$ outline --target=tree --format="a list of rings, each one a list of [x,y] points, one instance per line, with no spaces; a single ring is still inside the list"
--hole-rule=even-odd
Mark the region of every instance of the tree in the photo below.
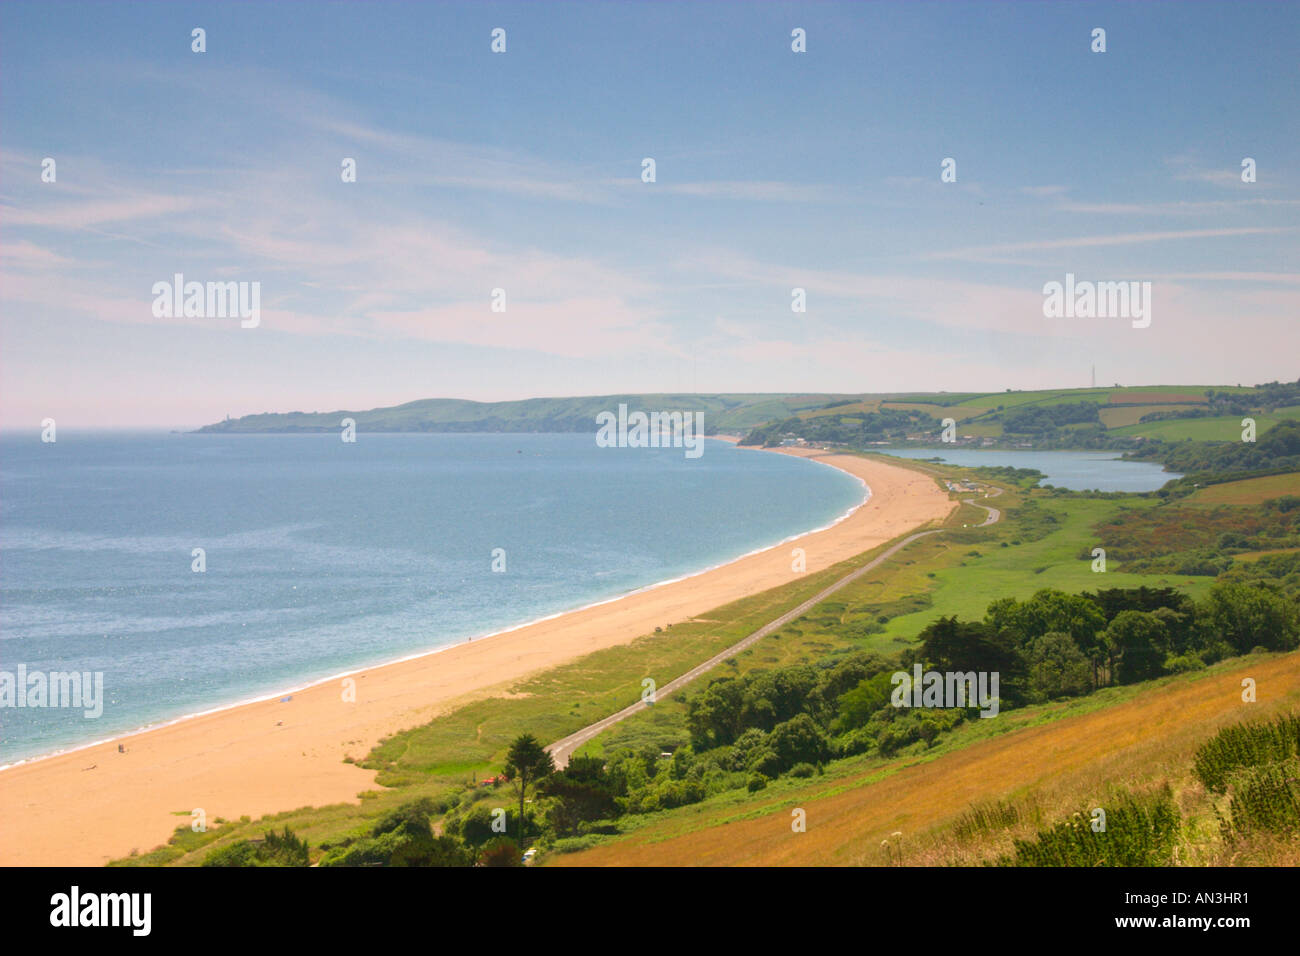
[[[701,751],[715,746],[731,744],[744,729],[740,717],[745,695],[745,682],[729,676],[712,680],[702,693],[691,697],[688,702],[687,723],[695,749]]]
[[[1027,652],[1030,688],[1035,694],[1046,699],[1084,694],[1091,688],[1090,662],[1069,634],[1058,632],[1049,632],[1031,642]]]
[[[997,631],[989,622],[960,622],[953,616],[939,618],[921,631],[919,638],[923,643],[920,656],[943,672],[995,672],[999,674],[999,693],[1004,703],[1013,707],[1023,699],[1024,661],[1010,633]]]
[[[883,708],[889,705],[892,685],[890,672],[882,671],[874,676],[863,679],[857,686],[840,696],[837,702],[838,713],[834,727],[836,731],[842,733],[865,725],[872,716]]]
[[[1105,627],[1106,621],[1096,603],[1084,595],[1074,595],[1052,589],[1041,589],[1028,599],[1014,606],[1009,623],[1018,632],[1021,642],[1025,643],[1051,632],[1068,633],[1085,653],[1094,640],[1095,635]],[[1004,602],[996,602],[990,608],[990,620],[994,620],[993,611]]]
[[[769,735],[768,743],[778,759],[782,773],[801,761],[816,764],[826,763],[830,756],[830,747],[824,734],[808,714],[799,714],[789,720],[777,725]]]
[[[525,733],[517,737],[508,750],[505,766],[505,772],[518,788],[520,797],[519,830],[520,844],[524,839],[524,807],[528,788],[556,771],[553,759],[540,742],[531,734]]]
[[[1132,683],[1158,676],[1162,671],[1169,638],[1167,629],[1163,621],[1155,613],[1127,610],[1119,613],[1107,628],[1107,638],[1118,658],[1115,670],[1119,683],[1124,684]]]
[[[549,818],[557,833],[567,835],[576,832],[582,824],[616,815],[615,784],[606,772],[602,758],[574,756],[565,769],[550,775],[538,785],[538,792],[556,800],[549,810]]]
[[[1218,583],[1212,587],[1198,610],[1198,622],[1215,637],[1223,639],[1239,654],[1247,653],[1258,645],[1271,650],[1287,650],[1295,648],[1300,634],[1296,605],[1281,595],[1266,588],[1234,583]]]
[[[1097,667],[1105,652],[1104,641],[1099,637],[1106,625],[1106,620],[1095,601],[1081,595],[1072,595],[1055,589],[1041,589],[1023,603],[1009,597],[989,604],[985,620],[1003,634],[1011,634],[1021,647],[1049,633],[1068,633],[1079,648],[1093,662],[1093,685],[1097,685]]]

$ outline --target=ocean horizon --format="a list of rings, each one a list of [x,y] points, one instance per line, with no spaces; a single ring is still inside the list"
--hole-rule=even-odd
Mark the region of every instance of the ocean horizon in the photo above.
[[[689,577],[834,523],[857,508],[868,493],[859,479],[821,463],[708,440],[703,456],[690,461],[680,449],[598,448],[589,434],[467,434],[365,433],[346,444],[335,434],[201,435],[133,430],[60,433],[57,443],[44,444],[30,433],[0,433],[0,594],[6,621],[0,636],[0,671],[103,673],[102,716],[92,719],[69,707],[0,707],[0,767],[52,755],[205,713],[285,694],[350,672],[423,655]]]

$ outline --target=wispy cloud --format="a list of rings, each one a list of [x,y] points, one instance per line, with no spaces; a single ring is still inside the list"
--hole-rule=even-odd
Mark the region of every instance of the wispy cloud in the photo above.
[[[1113,246],[1213,238],[1220,238],[1293,232],[1296,227],[1231,227],[1225,228],[1098,235],[1055,239],[1043,239],[1012,243],[968,247],[924,254],[919,258],[963,260],[975,262],[986,261],[989,257],[1021,252]]]

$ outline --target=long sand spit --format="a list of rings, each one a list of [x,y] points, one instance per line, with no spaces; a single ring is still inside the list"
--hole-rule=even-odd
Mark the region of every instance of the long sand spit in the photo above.
[[[418,657],[354,672],[356,702],[345,702],[341,680],[334,679],[294,691],[290,701],[264,700],[182,720],[113,741],[0,770],[0,865],[96,865],[162,844],[199,807],[209,820],[280,812],[304,806],[352,801],[374,785],[375,773],[344,762],[345,756],[361,758],[384,736],[426,722],[470,700],[504,692],[523,677],[604,648],[625,644],[666,624],[688,620],[736,600],[791,581],[791,547],[805,549],[807,572],[819,571],[929,522],[945,518],[955,506],[930,477],[906,468],[859,456],[792,449],[784,453],[815,457],[864,480],[871,490],[870,499],[841,522],[722,566],[625,597]]]

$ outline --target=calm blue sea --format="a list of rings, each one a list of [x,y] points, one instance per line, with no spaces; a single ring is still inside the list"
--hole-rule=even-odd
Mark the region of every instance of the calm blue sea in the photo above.
[[[228,436],[58,432],[58,443],[42,444],[37,433],[0,435],[0,670],[104,672],[104,715],[87,720],[80,710],[0,707],[0,764],[120,734],[157,722],[284,690],[352,669],[425,651],[609,598],[710,567],[837,519],[864,498],[861,482],[831,467],[709,440],[702,458],[687,461],[681,449],[598,448],[592,435],[361,435],[349,445],[336,434]],[[194,548],[205,549],[206,572],[192,571]],[[496,548],[504,549],[505,572],[492,571]]]

